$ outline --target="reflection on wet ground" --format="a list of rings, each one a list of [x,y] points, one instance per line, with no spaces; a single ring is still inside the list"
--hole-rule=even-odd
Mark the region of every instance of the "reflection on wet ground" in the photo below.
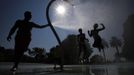
[[[52,65],[40,64],[28,64],[24,63],[26,64],[21,64],[19,69],[18,70],[15,74],[18,75],[134,75],[134,63],[121,63],[115,64],[99,65],[65,65],[64,71],[56,70],[57,71],[53,70],[53,66]],[[13,75],[13,73],[9,71],[9,69],[11,66],[11,64],[6,64],[2,63],[2,65],[0,62],[0,75]]]

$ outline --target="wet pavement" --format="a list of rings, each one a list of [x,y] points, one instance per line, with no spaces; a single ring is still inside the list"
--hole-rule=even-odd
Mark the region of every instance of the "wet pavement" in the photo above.
[[[134,75],[134,63],[118,63],[114,64],[100,65],[65,65],[64,67],[64,71],[56,70],[57,71],[53,70],[53,65],[42,64],[28,63],[21,63],[16,73],[12,73],[9,69],[12,67],[12,63],[0,63],[0,75],[15,75],[13,74],[18,75]]]

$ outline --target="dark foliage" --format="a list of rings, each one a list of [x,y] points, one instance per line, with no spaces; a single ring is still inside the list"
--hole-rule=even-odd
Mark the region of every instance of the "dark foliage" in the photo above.
[[[126,60],[134,61],[134,14],[132,15],[130,15],[126,21],[123,26],[124,30],[123,34],[124,42],[123,50],[122,55],[128,59]]]

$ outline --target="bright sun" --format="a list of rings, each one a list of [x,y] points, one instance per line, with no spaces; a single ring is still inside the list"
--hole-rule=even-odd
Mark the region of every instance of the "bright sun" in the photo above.
[[[61,5],[59,5],[56,9],[56,11],[59,12],[57,13],[62,15],[65,14],[65,7]]]

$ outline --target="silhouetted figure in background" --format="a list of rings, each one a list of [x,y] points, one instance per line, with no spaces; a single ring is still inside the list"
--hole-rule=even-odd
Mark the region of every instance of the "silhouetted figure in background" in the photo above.
[[[11,36],[13,35],[16,30],[17,30],[17,33],[15,37],[15,45],[14,50],[15,48],[15,55],[14,53],[15,56],[14,65],[11,69],[11,71],[16,71],[21,58],[26,50],[28,50],[28,47],[30,43],[31,39],[31,32],[32,28],[43,28],[49,26],[48,24],[46,25],[41,26],[32,22],[30,22],[30,21],[32,17],[31,12],[30,11],[26,11],[24,14],[24,19],[22,20],[17,20],[15,23],[15,24],[10,31],[8,36],[7,39],[9,42],[11,40]]]
[[[86,47],[85,40],[87,40],[84,33],[83,33],[81,28],[78,30],[79,32],[78,36],[77,34],[78,39],[79,51],[78,55],[80,59],[79,61],[81,62],[82,61],[83,63],[85,58],[86,60]]]
[[[98,24],[94,24],[94,28],[95,29],[91,30],[91,33],[88,29],[88,32],[89,36],[94,38],[94,42],[93,47],[100,49],[99,50],[100,52],[102,48],[103,49],[104,48],[102,44],[102,40],[100,36],[99,35],[99,31],[101,31],[105,29],[105,27],[102,23],[101,26],[102,24],[102,28],[98,28]]]

